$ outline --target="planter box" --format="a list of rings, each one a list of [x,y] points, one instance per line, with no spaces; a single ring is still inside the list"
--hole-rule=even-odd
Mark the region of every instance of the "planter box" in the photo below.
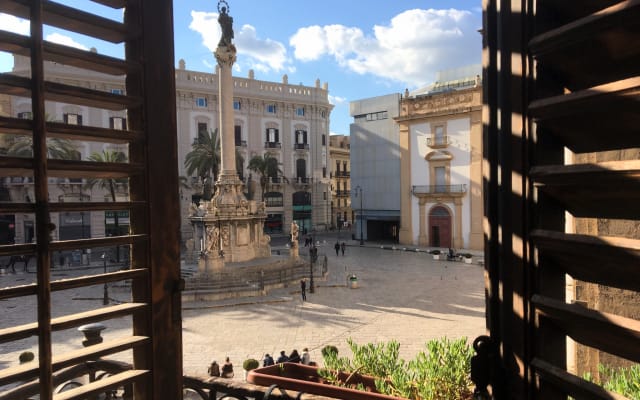
[[[471,264],[472,262],[472,258],[464,258],[464,262],[468,264]]]
[[[438,260],[440,259],[440,255],[438,254],[433,254],[433,258],[434,260]]]
[[[334,386],[328,383],[324,383],[317,372],[319,368],[296,363],[282,363],[256,369],[249,372],[247,378],[247,382],[257,385],[264,386],[270,386],[274,384],[281,388],[317,395],[342,399],[361,400],[397,400],[401,398],[380,394],[375,391],[375,380],[372,376],[356,375],[351,379],[350,383],[354,385],[362,384],[368,391],[362,391],[345,387]],[[340,373],[340,378],[345,381],[350,374]]]

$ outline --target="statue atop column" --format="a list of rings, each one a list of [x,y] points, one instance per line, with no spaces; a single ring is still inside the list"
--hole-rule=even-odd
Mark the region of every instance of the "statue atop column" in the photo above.
[[[219,14],[218,21],[221,27],[222,35],[218,45],[220,47],[232,47],[232,39],[234,38],[233,25],[233,19],[228,13],[229,8],[228,3],[224,0],[218,1],[218,8]]]

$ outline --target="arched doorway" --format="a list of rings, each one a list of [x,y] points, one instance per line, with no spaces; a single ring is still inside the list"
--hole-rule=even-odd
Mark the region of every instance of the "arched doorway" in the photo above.
[[[447,208],[440,206],[435,206],[430,210],[429,217],[429,242],[431,247],[443,247],[447,248],[451,247],[452,239],[451,216]]]

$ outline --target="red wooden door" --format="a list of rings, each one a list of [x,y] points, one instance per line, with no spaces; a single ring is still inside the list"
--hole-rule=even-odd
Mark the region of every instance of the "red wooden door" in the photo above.
[[[429,217],[429,237],[430,246],[435,247],[443,247],[447,248],[451,247],[452,240],[451,239],[451,217],[447,209],[443,207],[434,207],[431,211]]]

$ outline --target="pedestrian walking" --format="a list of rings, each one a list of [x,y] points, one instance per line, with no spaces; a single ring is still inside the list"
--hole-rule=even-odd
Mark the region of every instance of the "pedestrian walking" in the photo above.
[[[339,242],[336,242],[334,246],[335,251],[336,253],[336,257],[337,255],[338,257],[339,253],[341,247]]]
[[[346,243],[344,242],[342,242],[341,247],[341,251],[343,257],[345,252],[346,247]]]
[[[301,291],[302,302],[306,301],[306,281],[303,279],[301,279],[300,283]]]

